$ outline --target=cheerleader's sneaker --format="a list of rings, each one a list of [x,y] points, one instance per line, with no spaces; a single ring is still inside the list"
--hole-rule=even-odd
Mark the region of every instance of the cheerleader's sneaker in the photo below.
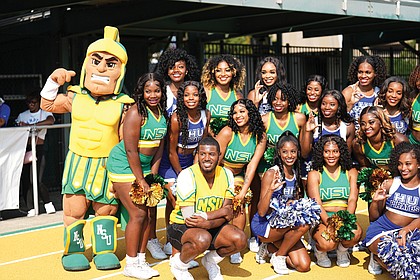
[[[373,275],[378,275],[382,274],[382,268],[379,264],[374,258],[374,254],[372,252],[370,256],[370,261],[368,267],[368,272]]]

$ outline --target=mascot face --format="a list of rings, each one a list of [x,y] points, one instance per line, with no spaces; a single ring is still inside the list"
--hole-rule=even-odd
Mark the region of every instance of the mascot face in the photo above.
[[[84,85],[91,93],[91,94],[95,96],[113,94],[115,90],[116,84],[121,74],[122,64],[120,60],[115,56],[106,52],[97,51],[89,54],[88,59],[86,65],[86,74],[85,78]]]

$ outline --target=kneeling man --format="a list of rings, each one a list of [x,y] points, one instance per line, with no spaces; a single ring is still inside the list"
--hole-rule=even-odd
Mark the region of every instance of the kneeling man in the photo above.
[[[167,229],[170,242],[177,253],[171,258],[171,271],[177,280],[194,279],[188,271],[188,263],[207,250],[210,250],[202,259],[202,263],[209,273],[209,280],[223,279],[218,263],[225,257],[241,251],[246,247],[247,239],[245,233],[228,222],[233,218],[232,200],[234,196],[234,180],[232,172],[218,165],[221,154],[218,142],[213,137],[206,137],[201,140],[198,147],[198,163],[182,171],[177,178],[176,191],[176,206],[170,217],[170,224]]]

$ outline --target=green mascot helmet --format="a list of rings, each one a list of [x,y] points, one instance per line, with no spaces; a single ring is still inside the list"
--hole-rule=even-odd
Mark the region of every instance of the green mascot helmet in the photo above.
[[[80,80],[80,86],[84,88],[84,84],[86,73],[86,65],[89,60],[89,55],[94,52],[107,52],[111,54],[116,56],[122,63],[120,76],[117,81],[114,91],[114,94],[118,94],[122,91],[123,82],[125,74],[126,66],[128,59],[127,53],[125,47],[120,43],[119,32],[117,28],[109,26],[105,26],[104,31],[104,38],[98,40],[94,42],[88,47],[86,55],[82,68]]]

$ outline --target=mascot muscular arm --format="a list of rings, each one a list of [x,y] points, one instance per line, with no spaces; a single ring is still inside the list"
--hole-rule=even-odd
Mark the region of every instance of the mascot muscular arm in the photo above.
[[[92,246],[96,268],[103,270],[119,268],[120,264],[115,254],[117,242],[116,229],[117,220],[114,216],[118,207],[117,201],[109,190],[111,186],[106,169],[106,161],[111,150],[120,140],[119,131],[123,118],[125,106],[135,101],[121,92],[128,57],[125,49],[119,42],[119,34],[117,28],[106,26],[104,34],[104,38],[93,42],[88,48],[82,68],[79,86],[69,86],[66,94],[57,94],[59,87],[70,80],[77,73],[61,68],[55,70],[48,79],[41,93],[42,98],[41,107],[45,110],[57,113],[72,112],[72,120],[68,152],[65,163],[62,185],[64,221],[64,254],[62,258],[62,262],[64,269],[71,271],[85,270],[91,268],[89,262],[83,253],[85,249],[83,237],[83,228],[86,223],[84,217],[91,203],[95,213],[95,218],[90,222],[92,229]]]

